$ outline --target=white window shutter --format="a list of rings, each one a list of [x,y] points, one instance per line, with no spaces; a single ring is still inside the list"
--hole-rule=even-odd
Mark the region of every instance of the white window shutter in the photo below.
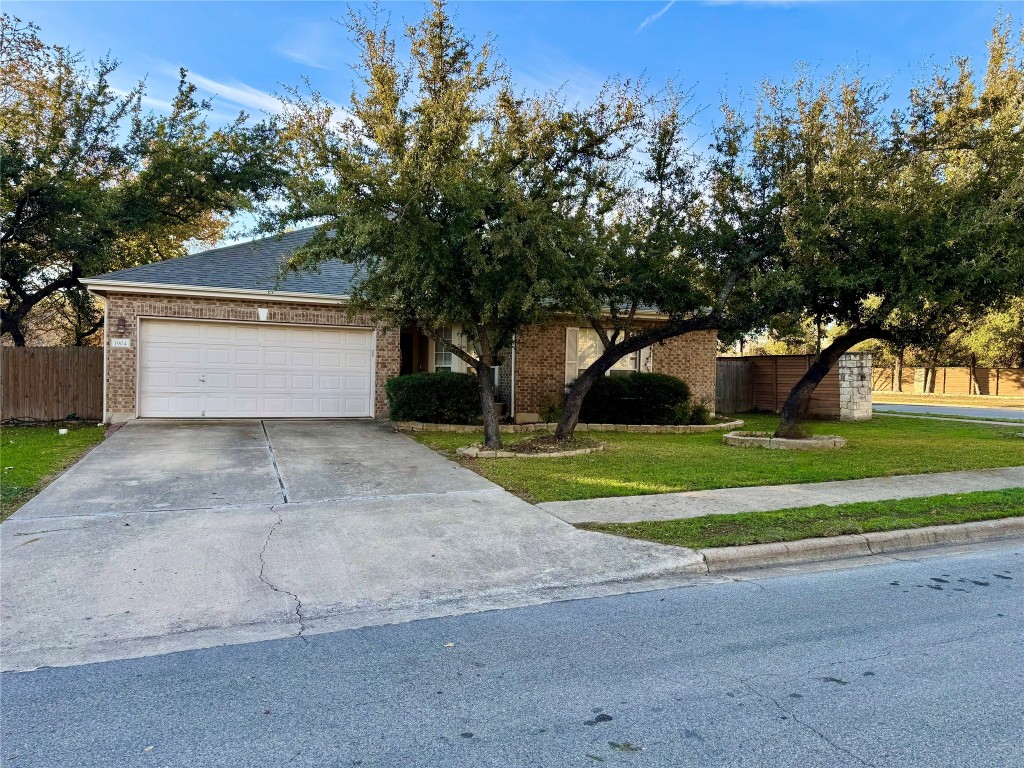
[[[653,372],[653,345],[643,348],[640,352],[640,371],[648,373]]]
[[[567,386],[577,378],[578,374],[578,351],[579,329],[574,327],[566,327],[566,334],[565,361],[565,385]]]
[[[465,349],[465,341],[460,326],[454,325],[451,330],[452,332],[452,343],[459,348]],[[465,363],[460,357],[452,353],[452,372],[463,373],[469,372]]]

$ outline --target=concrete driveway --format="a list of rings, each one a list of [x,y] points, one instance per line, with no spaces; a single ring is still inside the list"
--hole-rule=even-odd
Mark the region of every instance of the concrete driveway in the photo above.
[[[369,421],[252,421],[222,422],[133,422],[119,430],[0,527],[0,580],[3,596],[0,650],[3,670],[65,665],[266,639],[583,596],[624,592],[695,576],[704,570],[699,558],[685,550],[580,531],[413,441]]]

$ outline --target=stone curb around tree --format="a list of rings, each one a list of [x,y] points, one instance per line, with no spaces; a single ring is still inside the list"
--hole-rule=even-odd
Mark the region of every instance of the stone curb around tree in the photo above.
[[[755,447],[779,450],[802,450],[807,451],[826,450],[842,448],[847,445],[846,439],[838,435],[816,436],[796,439],[788,438],[776,438],[767,433],[733,431],[723,435],[723,442],[727,445],[748,448]]]
[[[620,432],[632,432],[650,434],[693,434],[735,429],[745,425],[741,419],[732,421],[703,425],[638,425],[587,423],[576,424],[575,432],[595,431]],[[468,433],[479,432],[483,425],[466,425],[427,423],[403,421],[404,422],[392,422],[392,427],[399,432],[443,432]],[[499,425],[502,434],[543,432],[552,432],[558,427],[557,423],[536,423],[515,425],[509,424]]]
[[[457,448],[457,454],[465,458],[561,458],[585,455],[604,450],[606,446],[602,443],[595,446],[551,452],[540,452],[532,453],[501,450],[489,450],[477,445],[467,447]]]
[[[823,538],[813,538],[794,541],[697,550],[710,573],[804,564],[861,557],[882,556],[887,554],[944,545],[964,545],[1024,537],[1024,517],[1012,517],[992,520]]]

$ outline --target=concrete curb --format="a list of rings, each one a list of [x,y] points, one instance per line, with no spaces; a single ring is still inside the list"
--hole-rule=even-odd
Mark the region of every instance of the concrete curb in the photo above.
[[[945,545],[965,545],[1020,537],[1024,537],[1024,517],[1012,517],[994,520],[893,531],[800,540],[796,541],[698,550],[698,554],[702,556],[709,573],[801,564],[879,555]]]

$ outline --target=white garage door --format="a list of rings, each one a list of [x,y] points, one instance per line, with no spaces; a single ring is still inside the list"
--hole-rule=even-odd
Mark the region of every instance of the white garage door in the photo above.
[[[372,415],[373,335],[372,330],[245,323],[197,322],[148,319],[141,321],[139,351],[139,416],[146,417],[199,418],[266,417],[366,417]]]

